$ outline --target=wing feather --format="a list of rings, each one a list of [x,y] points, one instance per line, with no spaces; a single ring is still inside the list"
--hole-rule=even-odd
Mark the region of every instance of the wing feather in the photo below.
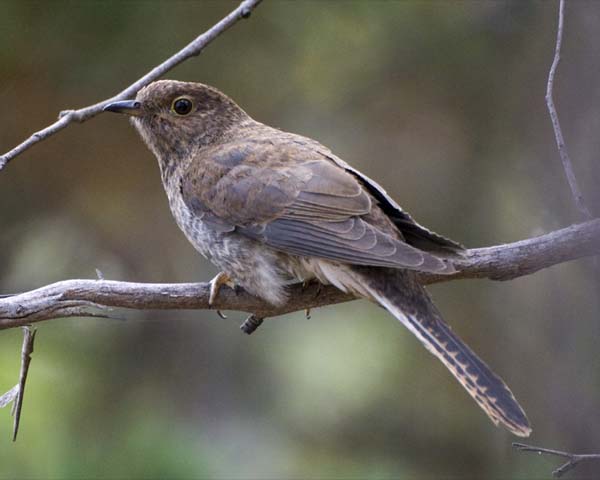
[[[278,219],[258,228],[246,228],[239,231],[276,249],[299,255],[305,255],[334,260],[352,264],[415,269],[421,271],[444,273],[452,270],[451,264],[389,236],[356,216],[343,222],[308,222],[300,220]]]

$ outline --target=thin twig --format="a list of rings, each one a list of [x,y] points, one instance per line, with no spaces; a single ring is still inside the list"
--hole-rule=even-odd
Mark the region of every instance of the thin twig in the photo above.
[[[23,330],[23,340],[21,356],[21,366],[18,386],[13,405],[12,413],[14,417],[13,430],[13,441],[16,441],[19,428],[26,382],[31,360],[31,355],[34,350],[34,343],[36,330],[24,325]]]
[[[576,205],[584,218],[589,219],[593,217],[585,202],[577,181],[569,154],[564,139],[553,97],[554,78],[560,60],[564,23],[564,14],[565,0],[560,0],[559,9],[559,15],[556,42],[554,57],[549,73],[545,99],[554,130],[557,146],[565,173]]]
[[[537,447],[519,443],[513,443],[512,446],[520,451],[536,453],[540,455],[549,455],[561,457],[567,459],[567,461],[552,472],[553,477],[560,477],[577,466],[581,461],[600,460],[600,454],[577,454],[539,447]]]
[[[18,394],[19,386],[17,383],[14,387],[4,394],[0,396],[0,408],[3,408],[10,404],[10,403],[14,401]]]
[[[85,316],[106,316],[107,309],[114,307],[137,309],[197,309],[236,310],[253,314],[258,318],[266,318],[353,300],[353,296],[342,292],[331,286],[322,286],[315,282],[290,286],[288,303],[275,307],[241,290],[223,286],[213,304],[209,303],[210,283],[168,284],[152,284],[123,282],[104,280],[67,280],[24,293],[0,299],[0,330],[62,317]],[[448,275],[420,274],[419,278],[423,284],[428,284],[465,278],[488,278],[496,280],[507,280],[526,275],[559,263],[600,253],[600,218],[515,243],[483,248],[466,250],[464,256],[455,260],[456,272]]]
[[[37,143],[48,138],[74,122],[82,123],[102,113],[104,106],[115,101],[131,98],[142,88],[160,77],[181,63],[190,58],[199,55],[202,50],[218,36],[243,18],[248,18],[252,12],[262,0],[244,0],[236,8],[220,21],[176,53],[154,68],[142,77],[116,95],[93,105],[75,110],[68,110],[61,112],[57,121],[45,128],[33,134],[23,142],[0,157],[0,171],[14,158]]]

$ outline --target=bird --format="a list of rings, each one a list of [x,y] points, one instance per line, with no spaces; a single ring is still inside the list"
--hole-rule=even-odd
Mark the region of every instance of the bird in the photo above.
[[[526,437],[532,432],[526,414],[505,382],[453,332],[418,279],[419,272],[447,275],[456,271],[455,263],[464,253],[463,246],[420,225],[390,197],[380,185],[338,157],[329,149],[315,140],[272,127],[255,120],[230,98],[216,88],[200,83],[160,79],[142,88],[133,99],[108,103],[103,110],[129,115],[133,125],[158,162],[162,181],[176,223],[197,251],[213,263],[221,272],[211,281],[210,303],[214,302],[222,284],[235,285],[275,306],[283,305],[288,297],[288,286],[293,283],[314,281],[329,285],[380,305],[398,320],[436,357],[441,361],[492,421],[518,436]]]

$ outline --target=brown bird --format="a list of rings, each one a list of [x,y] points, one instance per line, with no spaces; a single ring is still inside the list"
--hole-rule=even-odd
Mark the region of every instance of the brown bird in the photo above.
[[[418,224],[375,182],[346,163],[317,141],[270,127],[254,120],[231,99],[216,89],[202,84],[167,80],[154,82],[140,91],[134,100],[111,103],[104,110],[131,115],[133,124],[157,159],[172,212],[179,226],[196,249],[223,271],[212,280],[211,299],[216,297],[220,284],[230,282],[274,305],[286,302],[288,284],[314,279],[375,302],[386,309],[412,332],[451,372],[495,424],[501,424],[517,436],[528,436],[531,430],[524,412],[507,386],[447,325],[416,277],[416,272],[449,273],[454,271],[453,261],[463,251],[461,245],[434,233]]]

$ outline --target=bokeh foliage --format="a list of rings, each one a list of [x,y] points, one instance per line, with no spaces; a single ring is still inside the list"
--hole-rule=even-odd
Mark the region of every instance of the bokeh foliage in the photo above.
[[[460,475],[528,478],[546,476],[552,463],[512,452],[510,434],[494,428],[438,362],[384,312],[361,301],[313,312],[310,322],[297,314],[269,321],[249,339],[238,331],[239,314],[222,321],[212,312],[124,312],[127,322],[84,319],[59,320],[40,325],[18,443],[11,444],[9,412],[0,411],[0,478],[107,478],[417,478]],[[419,221],[472,247],[508,242],[564,226],[578,219],[559,161],[544,103],[545,82],[554,47],[556,1],[265,1],[250,18],[215,41],[201,56],[180,66],[167,77],[211,83],[233,96],[255,119],[316,138],[382,184]],[[104,115],[85,124],[73,126],[24,154],[0,174],[0,293],[28,289],[61,279],[94,276],[97,267],[110,279],[168,282],[208,279],[216,272],[189,247],[170,216],[155,162],[123,118]],[[430,289],[452,326],[506,379],[526,409],[535,430],[531,442],[558,449],[600,451],[600,389],[598,272],[584,259],[506,283],[464,280]],[[112,95],[222,17],[234,4],[229,2],[55,1],[4,0],[0,5],[0,149],[7,150],[31,132],[50,122],[61,109],[86,105]],[[578,176],[593,212],[599,207],[600,93],[600,2],[582,0],[568,4],[563,61],[556,82],[556,99]],[[0,333],[0,391],[17,382],[20,331]]]

